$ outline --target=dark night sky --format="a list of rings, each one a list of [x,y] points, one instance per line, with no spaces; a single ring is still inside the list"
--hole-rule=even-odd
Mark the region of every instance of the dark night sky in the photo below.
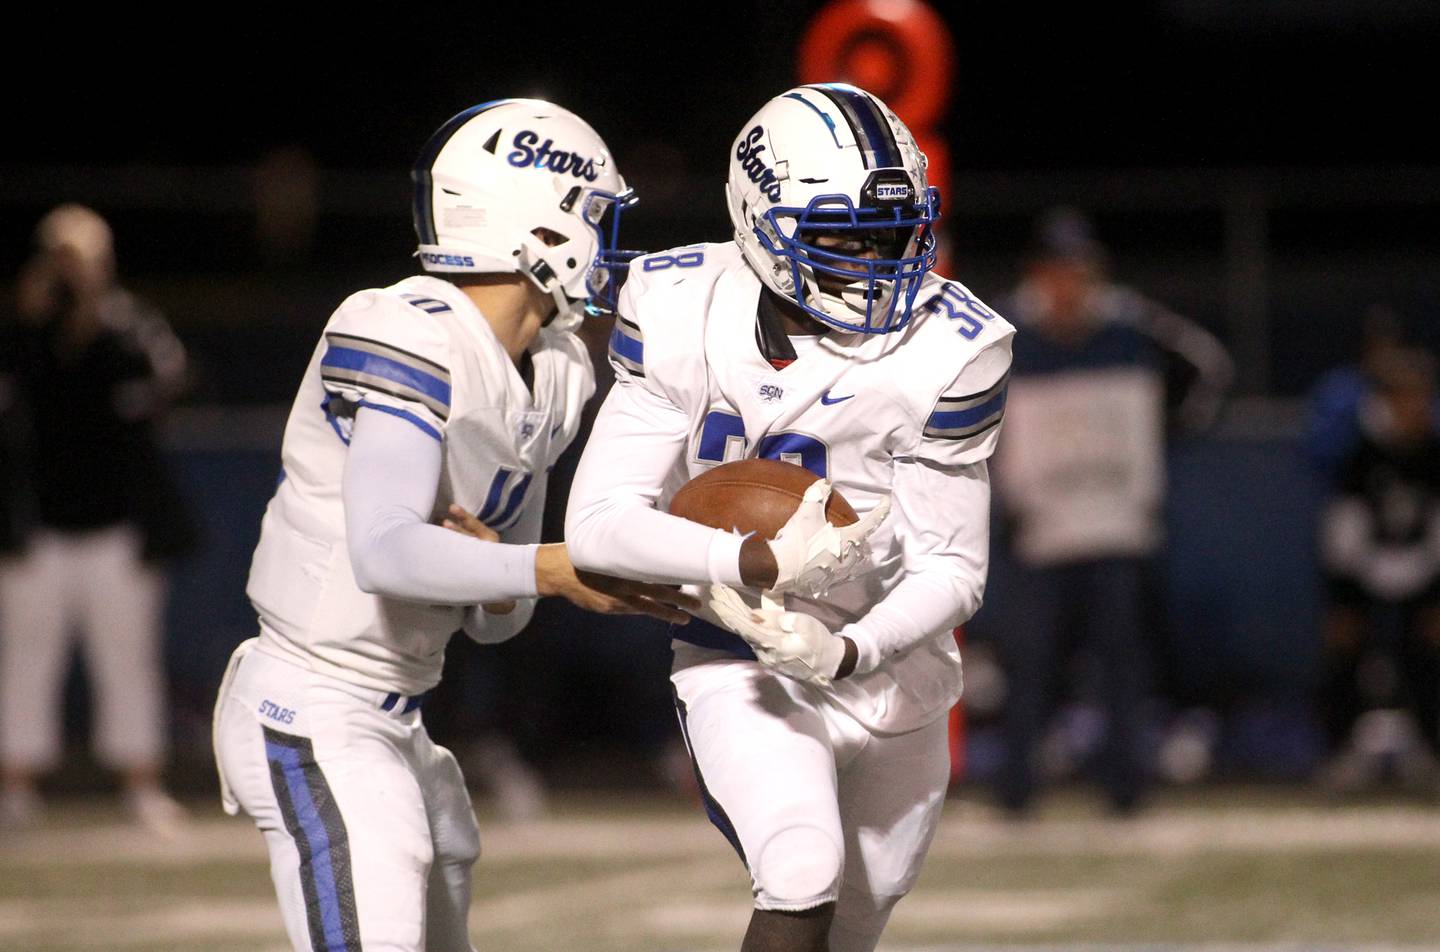
[[[145,23],[128,10],[76,30],[27,33],[30,62],[9,59],[7,133],[0,155],[0,257],[10,274],[30,252],[33,222],[57,200],[88,200],[115,222],[126,274],[196,335],[213,325],[219,352],[233,348],[236,329],[300,327],[356,284],[398,279],[411,264],[408,170],[423,141],[448,117],[473,103],[506,96],[540,96],[574,109],[601,131],[642,201],[621,239],[631,247],[657,248],[729,235],[720,185],[734,134],[763,102],[797,82],[797,48],[820,0],[721,4],[533,4],[521,13],[497,3],[416,6],[386,21],[344,7],[289,13],[239,11],[230,23]],[[1428,326],[1440,303],[1433,262],[1440,253],[1440,151],[1431,144],[1439,76],[1440,5],[1431,0],[1126,0],[1080,5],[932,1],[954,36],[955,76],[944,132],[952,151],[948,219],[958,269],[982,295],[1006,288],[1041,203],[1062,200],[1086,205],[1119,263],[1116,273],[1226,336],[1237,319],[1219,288],[1227,222],[1221,203],[1228,182],[1296,183],[1300,197],[1274,206],[1265,221],[1272,265],[1266,296],[1277,386],[1294,390],[1343,357],[1359,332],[1351,316],[1380,301]],[[246,167],[279,146],[309,149],[321,169],[366,173],[329,176],[324,210],[308,255],[261,259]],[[255,300],[254,274],[264,269],[275,299]],[[1146,199],[1157,183],[1186,199]]]
[[[21,96],[3,162],[18,164],[125,162],[224,164],[251,161],[272,145],[305,144],[329,167],[385,169],[408,165],[420,141],[448,115],[475,101],[506,95],[545,94],[591,119],[623,159],[626,144],[659,135],[700,161],[724,147],[753,108],[794,81],[793,49],[817,2],[687,5],[659,15],[650,5],[543,7],[526,14],[486,17],[487,4],[430,5],[408,19],[358,25],[340,9],[329,18],[349,25],[239,24],[182,39],[136,29],[67,46],[66,60],[84,67],[49,70],[46,83]],[[1415,0],[1309,3],[1298,0],[1171,0],[1074,6],[1004,3],[938,3],[954,35],[959,69],[949,122],[957,169],[1266,165],[1429,164],[1440,7]]]

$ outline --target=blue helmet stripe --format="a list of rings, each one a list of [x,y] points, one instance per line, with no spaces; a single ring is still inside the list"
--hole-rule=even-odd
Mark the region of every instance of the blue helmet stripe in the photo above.
[[[412,178],[414,182],[413,211],[414,227],[421,245],[435,245],[437,238],[431,201],[432,182],[430,170],[417,168],[412,171]]]
[[[815,86],[839,106],[849,122],[861,149],[867,168],[887,168],[904,166],[897,142],[882,112],[871,96],[855,87],[846,84],[830,83]]]
[[[839,86],[836,90],[851,102],[866,136],[879,168],[898,167],[904,165],[899,148],[888,122],[873,98],[853,87]]]
[[[496,106],[512,101],[508,99],[498,99],[471,107],[453,116],[436,131],[424,145],[412,169],[412,178],[415,189],[413,207],[415,228],[421,244],[435,244],[437,239],[431,199],[432,189],[432,169],[437,156],[459,128],[472,118]]]

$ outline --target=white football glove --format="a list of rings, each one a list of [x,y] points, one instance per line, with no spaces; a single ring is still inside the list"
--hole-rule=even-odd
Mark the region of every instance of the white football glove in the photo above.
[[[806,614],[786,611],[767,598],[762,599],[762,608],[752,609],[733,588],[723,585],[711,585],[708,591],[708,605],[722,623],[746,640],[762,664],[790,678],[824,687],[830,686],[845,657],[845,639],[832,633],[818,620]]]
[[[833,583],[850,578],[867,553],[866,539],[886,517],[890,509],[890,496],[884,496],[872,510],[851,526],[837,527],[826,521],[825,508],[833,486],[828,479],[818,479],[809,486],[795,512],[769,543],[778,567],[777,579],[769,592],[794,591],[807,596],[819,596]]]

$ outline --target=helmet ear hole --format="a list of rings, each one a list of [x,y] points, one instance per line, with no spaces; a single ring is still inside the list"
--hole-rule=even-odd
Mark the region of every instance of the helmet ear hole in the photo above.
[[[548,247],[555,247],[567,243],[570,239],[566,236],[558,232],[542,226],[532,229],[531,234],[537,238]]]

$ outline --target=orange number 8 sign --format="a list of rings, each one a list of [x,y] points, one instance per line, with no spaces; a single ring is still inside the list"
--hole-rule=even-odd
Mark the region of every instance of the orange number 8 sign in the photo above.
[[[949,149],[938,128],[949,97],[953,66],[953,50],[947,25],[930,6],[920,0],[836,0],[816,15],[801,43],[799,59],[800,82],[844,81],[852,83],[880,97],[908,125],[929,160],[928,181],[945,195],[949,185]]]

